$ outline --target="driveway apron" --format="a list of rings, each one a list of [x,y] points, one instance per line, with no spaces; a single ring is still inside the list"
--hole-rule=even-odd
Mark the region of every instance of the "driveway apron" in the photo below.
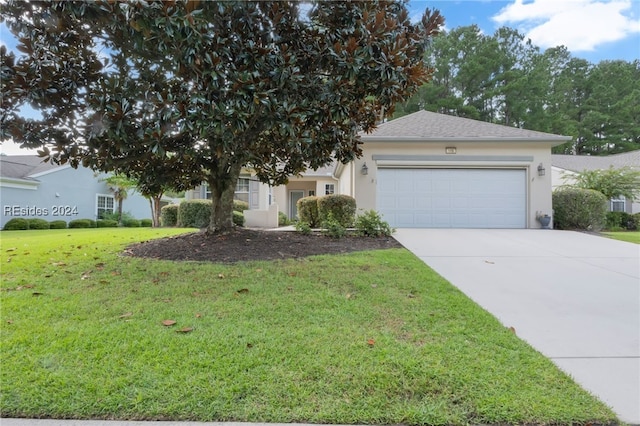
[[[500,320],[503,325],[514,328],[518,336],[546,356],[581,385],[611,407],[621,420],[631,424],[640,424],[640,246],[585,233],[551,230],[407,229],[398,229],[394,235],[399,242],[469,297]]]

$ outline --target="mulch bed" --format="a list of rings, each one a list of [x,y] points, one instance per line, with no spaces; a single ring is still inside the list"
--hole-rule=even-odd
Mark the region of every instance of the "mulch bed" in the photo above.
[[[323,254],[339,254],[358,251],[398,248],[402,247],[393,237],[370,237],[348,236],[337,239],[318,233],[304,235],[298,232],[284,231],[265,231],[246,229],[237,229],[225,235],[209,235],[204,231],[138,243],[127,247],[124,253],[131,256],[178,261],[199,261],[223,263],[233,263],[245,261],[297,258]]]

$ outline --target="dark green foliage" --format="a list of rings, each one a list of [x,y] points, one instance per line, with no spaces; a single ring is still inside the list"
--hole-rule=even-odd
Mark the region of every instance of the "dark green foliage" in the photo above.
[[[8,221],[5,225],[3,229],[6,230],[28,230],[29,228],[29,223],[27,219],[21,218],[13,218]]]
[[[610,231],[623,230],[636,230],[637,228],[635,221],[632,215],[628,213],[624,212],[607,212],[606,219],[605,229]]]
[[[68,228],[72,229],[77,228],[92,228],[92,221],[89,219],[77,219],[70,221],[68,224]]]
[[[151,219],[145,218],[147,219],[141,219],[140,222],[140,226],[143,227],[153,227],[153,220]]]
[[[233,214],[233,221],[234,225],[239,226],[244,226],[245,220],[245,218],[242,212],[236,211],[234,211]]]
[[[318,169],[336,160],[346,163],[361,155],[358,132],[372,130],[380,118],[429,79],[433,70],[424,63],[425,48],[444,22],[438,11],[426,10],[421,19],[412,19],[403,1],[317,1],[308,8],[298,1],[206,1],[72,2],[66,1],[32,2],[13,0],[2,4],[2,21],[18,41],[16,49],[2,48],[3,105],[5,116],[0,137],[41,149],[43,156],[134,179],[143,196],[169,189],[181,191],[207,181],[212,195],[211,220],[198,224],[215,233],[232,229],[233,193],[243,167],[251,167],[260,181],[278,185],[309,168]],[[24,104],[42,113],[43,119],[21,116]]]
[[[171,204],[165,206],[161,208],[161,214],[160,221],[162,226],[168,227],[172,227],[177,225],[178,221],[178,217],[179,205],[177,204]]]
[[[345,195],[333,194],[335,195],[328,195],[318,198],[317,202],[318,206],[318,213],[319,221],[323,223],[328,220],[331,214],[332,221],[334,220],[344,227],[348,227],[352,226],[355,218],[356,206],[356,202],[353,197]]]
[[[604,226],[608,209],[608,199],[601,193],[594,190],[571,187],[564,187],[553,191],[554,228],[559,229],[570,229],[599,231]]]
[[[237,212],[242,212],[249,209],[249,205],[247,202],[239,200],[233,200],[233,210]]]
[[[140,220],[136,219],[127,219],[122,221],[122,226],[124,227],[133,228],[137,228],[141,226],[141,224]]]
[[[310,235],[312,231],[312,228],[307,222],[299,221],[295,223],[295,227],[296,231],[297,231],[304,235]]]
[[[347,231],[346,227],[338,220],[336,219],[330,210],[326,215],[326,216],[322,223],[323,233],[331,237],[336,239],[344,237],[346,235]]]
[[[635,228],[633,229],[638,230],[640,230],[640,212],[633,214],[632,217],[633,223]]]
[[[37,218],[30,218],[29,220],[28,218],[29,225],[29,229],[38,229],[42,230],[46,229],[50,229],[50,225],[49,222],[43,219]]]
[[[110,213],[106,212],[101,215],[100,219],[109,220],[113,220],[117,222],[118,223],[124,220],[130,219],[134,219],[134,216],[129,212],[122,212],[122,214],[120,214],[116,211],[112,213]]]
[[[118,227],[118,222],[117,220],[105,219],[97,219],[96,224],[97,228],[113,228]]]
[[[209,225],[211,214],[211,208],[212,200],[187,200],[180,203],[178,211],[177,221],[179,226],[184,227],[205,228]]]
[[[49,223],[50,227],[50,229],[65,229],[67,228],[67,224],[66,221],[62,220],[54,220]]]
[[[313,196],[309,196],[299,199],[296,203],[299,221],[306,223],[312,228],[319,227],[320,221],[318,211],[318,201],[319,197]]]
[[[355,227],[358,234],[362,236],[376,237],[385,236],[392,236],[393,231],[388,222],[384,221],[379,213],[374,210],[369,210],[357,216],[355,220]]]
[[[640,118],[637,107],[640,103],[640,61],[603,61],[593,64],[583,59],[573,57],[565,46],[555,47],[542,51],[517,30],[506,27],[499,28],[492,34],[486,34],[476,25],[453,28],[432,40],[427,50],[426,59],[435,69],[432,80],[420,88],[415,95],[398,105],[395,113],[397,117],[422,109],[512,126],[570,136],[574,139],[553,149],[553,153],[602,155],[640,149]]]
[[[278,214],[278,226],[286,226],[291,224],[291,222],[285,213],[281,211],[279,211]]]

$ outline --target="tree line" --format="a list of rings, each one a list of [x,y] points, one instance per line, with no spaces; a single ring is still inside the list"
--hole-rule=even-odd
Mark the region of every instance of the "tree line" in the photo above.
[[[606,155],[640,149],[640,61],[602,61],[597,64],[575,57],[564,46],[554,47],[543,51],[515,29],[502,27],[492,35],[483,34],[477,25],[455,28],[432,39],[425,55],[427,63],[435,69],[432,80],[420,87],[417,93],[406,101],[397,105],[395,113],[397,117],[422,109],[527,129],[572,136],[573,140],[554,149],[554,153],[585,155]]]

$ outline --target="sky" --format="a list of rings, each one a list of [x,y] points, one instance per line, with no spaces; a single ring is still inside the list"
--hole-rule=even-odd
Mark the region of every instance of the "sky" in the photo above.
[[[640,58],[640,0],[433,0],[410,0],[409,7],[412,19],[418,20],[427,8],[440,10],[445,19],[445,29],[449,29],[476,24],[486,34],[492,34],[499,28],[504,26],[516,29],[543,51],[548,48],[562,45],[566,46],[573,56],[584,59],[595,64],[603,60],[619,60],[632,61]],[[35,153],[35,151],[22,150],[15,144],[4,142],[0,146],[0,152],[10,155]],[[14,48],[15,43],[10,40],[6,27],[2,26],[0,30],[0,43]]]

